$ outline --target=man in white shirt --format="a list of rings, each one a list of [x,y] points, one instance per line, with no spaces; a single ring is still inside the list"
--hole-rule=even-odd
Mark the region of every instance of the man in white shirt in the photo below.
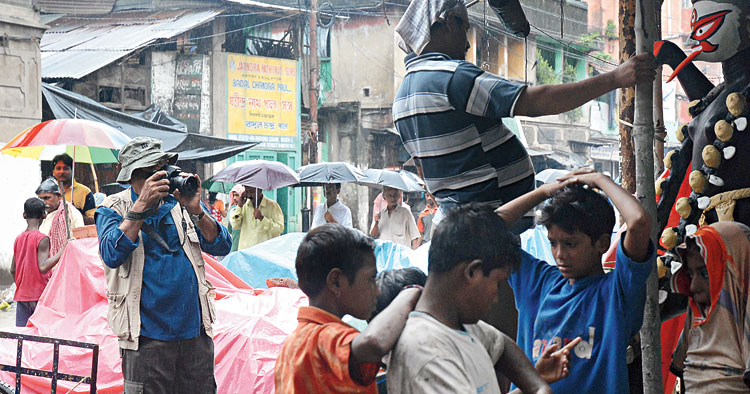
[[[346,227],[353,228],[351,210],[341,202],[338,198],[341,188],[341,183],[334,183],[324,185],[324,193],[326,200],[326,204],[320,204],[315,208],[313,220],[310,230],[326,223],[338,223]]]
[[[64,215],[61,205],[63,201],[62,194],[57,182],[54,178],[48,178],[40,184],[36,192],[37,196],[44,201],[47,214],[46,218],[42,222],[38,230],[49,236],[51,227],[57,215]],[[66,202],[68,206],[68,224],[71,229],[73,228],[85,226],[83,216],[79,210],[70,202]]]
[[[383,192],[383,196],[387,203],[386,208],[381,211],[376,215],[369,234],[373,237],[409,246],[414,249],[418,248],[420,241],[420,234],[414,217],[409,208],[406,208],[400,204],[402,196],[401,190],[388,187],[384,187]]]

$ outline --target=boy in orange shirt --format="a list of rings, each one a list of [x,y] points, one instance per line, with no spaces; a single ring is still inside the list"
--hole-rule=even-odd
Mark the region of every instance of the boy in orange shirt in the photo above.
[[[288,394],[301,393],[377,393],[375,379],[382,358],[395,344],[421,293],[421,288],[404,289],[385,310],[376,316],[362,333],[342,321],[341,317],[347,314],[366,321],[375,310],[378,293],[373,240],[361,233],[338,224],[329,223],[311,230],[302,241],[296,259],[296,268],[300,288],[309,296],[310,306],[300,308],[298,315],[299,325],[286,341],[277,359],[275,370],[276,392]]]

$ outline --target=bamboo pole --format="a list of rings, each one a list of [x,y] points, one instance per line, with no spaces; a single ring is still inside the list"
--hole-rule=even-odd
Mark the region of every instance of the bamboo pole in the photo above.
[[[633,137],[635,147],[636,167],[636,186],[637,194],[645,209],[652,218],[656,218],[655,186],[654,181],[654,140],[653,83],[642,83],[635,86],[635,99]],[[658,293],[658,279],[654,263],[646,285],[647,291],[643,325],[640,332],[641,341],[644,394],[662,394],[660,332],[661,321],[659,316]],[[650,53],[657,38],[655,15],[656,0],[636,0],[635,29],[636,47],[637,53]],[[652,241],[657,239],[657,222],[653,221],[651,236]]]

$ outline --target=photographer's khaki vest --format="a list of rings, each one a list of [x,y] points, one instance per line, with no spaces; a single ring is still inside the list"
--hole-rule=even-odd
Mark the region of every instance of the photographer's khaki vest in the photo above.
[[[104,265],[107,284],[108,312],[108,321],[111,328],[118,339],[120,348],[124,349],[137,350],[141,326],[140,311],[140,302],[144,261],[145,257],[143,244],[141,241],[123,264],[114,269]],[[176,225],[177,230],[183,250],[193,266],[197,279],[200,304],[202,325],[207,335],[212,338],[212,323],[215,319],[214,301],[208,292],[214,288],[205,276],[205,262],[201,253],[200,242],[195,226],[190,217],[185,217],[187,226],[186,232],[181,225]],[[101,206],[112,209],[120,215],[124,217],[133,204],[130,188],[107,197]],[[179,203],[170,212],[175,223],[182,223],[184,215],[188,215]],[[141,231],[138,236],[142,240]]]

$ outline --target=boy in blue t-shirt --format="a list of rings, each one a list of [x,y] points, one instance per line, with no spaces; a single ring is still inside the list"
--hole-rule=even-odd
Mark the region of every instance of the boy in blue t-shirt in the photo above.
[[[551,384],[553,391],[561,393],[629,393],[626,354],[628,340],[641,328],[645,298],[645,284],[654,263],[654,248],[650,240],[652,220],[636,199],[606,176],[588,169],[571,172],[553,184],[547,184],[502,206],[496,211],[510,225],[539,203],[551,199],[543,208],[540,223],[546,226],[556,266],[551,265],[524,252],[519,269],[510,275],[509,282],[514,291],[519,315],[517,342],[532,361],[536,361],[549,345],[563,346],[578,337],[584,338],[571,353],[569,378]],[[607,251],[615,221],[614,212],[606,197],[592,189],[596,188],[606,193],[625,219],[627,230],[619,240],[615,270],[607,274],[602,270],[601,257]]]

